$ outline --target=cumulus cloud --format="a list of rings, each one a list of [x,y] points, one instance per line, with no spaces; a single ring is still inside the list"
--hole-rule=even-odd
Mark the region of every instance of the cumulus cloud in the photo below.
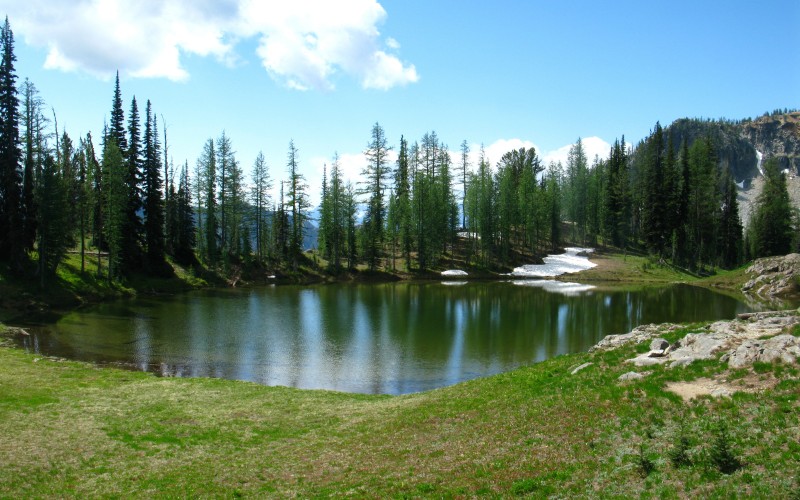
[[[111,76],[118,69],[133,76],[186,80],[189,76],[181,61],[186,55],[211,56],[226,64],[237,60],[236,45],[243,40],[254,38],[257,42],[256,56],[272,78],[294,89],[332,89],[334,77],[341,73],[356,78],[364,88],[386,89],[415,82],[420,78],[413,65],[401,61],[397,54],[399,43],[393,38],[382,39],[378,27],[388,16],[377,0],[345,0],[338,2],[323,0],[297,0],[290,2],[275,0],[143,0],[136,2],[121,0],[28,0],[6,6],[13,28],[28,44],[47,48],[46,67],[66,71],[83,71],[102,77]]]
[[[589,166],[593,164],[596,156],[603,160],[609,156],[611,145],[599,137],[594,136],[581,139],[582,144]],[[548,152],[542,156],[544,162],[547,166],[551,162],[561,162],[565,167],[566,165],[570,149],[573,147],[574,143],[560,147],[560,148]]]
[[[522,148],[528,149],[533,148],[539,153],[539,148],[535,144],[530,141],[517,138],[511,139],[500,139],[489,145],[484,147],[485,158],[489,161],[490,165],[493,167],[497,164],[505,153]],[[476,169],[479,163],[480,146],[471,146],[471,161]]]
[[[531,141],[518,138],[500,139],[484,147],[484,154],[493,169],[505,153],[513,150],[517,150],[523,147],[527,149],[534,148],[545,167],[551,162],[560,162],[565,166],[567,161],[569,151],[575,143],[566,145],[551,151],[543,151]],[[611,145],[599,137],[594,136],[581,139],[589,166],[593,164],[596,154],[601,159],[607,158],[610,150]],[[471,144],[470,149],[469,161],[474,170],[479,165],[480,151],[480,144]],[[456,163],[460,162],[460,151],[451,151],[451,155]]]

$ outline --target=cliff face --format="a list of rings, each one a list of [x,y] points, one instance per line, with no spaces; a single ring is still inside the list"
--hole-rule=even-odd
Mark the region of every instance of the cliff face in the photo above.
[[[766,115],[753,120],[744,120],[739,122],[718,120],[680,119],[672,123],[667,130],[672,133],[673,143],[677,153],[683,140],[690,144],[697,139],[710,136],[714,142],[721,169],[729,169],[734,175],[736,182],[749,181],[758,175],[758,153],[762,154],[764,160],[775,157],[780,163],[781,169],[788,169],[795,175],[800,174],[800,112],[795,112]]]
[[[718,158],[720,169],[731,171],[737,182],[751,179],[758,174],[756,149],[752,143],[741,134],[741,124],[723,121],[706,121],[695,119],[678,119],[669,126],[668,131],[672,133],[673,143],[677,153],[683,140],[690,146],[695,140],[710,136],[715,146],[715,152]]]
[[[775,157],[780,163],[781,169],[788,169],[796,175],[800,173],[800,111],[770,116],[764,116],[749,122],[743,122],[740,126],[740,137],[748,141],[756,149],[763,154],[765,159]]]

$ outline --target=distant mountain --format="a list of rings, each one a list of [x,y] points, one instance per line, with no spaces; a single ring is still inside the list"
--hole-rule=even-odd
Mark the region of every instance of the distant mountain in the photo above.
[[[778,159],[782,170],[787,169],[795,175],[800,174],[800,111],[776,112],[758,118],[738,121],[720,120],[682,119],[677,120],[667,127],[666,132],[672,133],[674,147],[678,150],[682,141],[686,140],[690,144],[698,138],[709,136],[713,139],[721,168],[730,169],[737,182],[750,181],[759,174],[758,167],[759,155],[765,160],[774,157]]]
[[[674,147],[679,150],[681,142],[685,140],[690,144],[695,140],[707,136],[713,137],[720,169],[730,169],[740,187],[738,198],[742,221],[746,227],[752,213],[755,202],[763,186],[763,180],[759,171],[759,160],[764,161],[770,158],[776,158],[779,162],[781,170],[787,171],[787,186],[793,206],[800,207],[800,111],[792,111],[785,110],[766,114],[758,118],[738,121],[720,120],[678,119],[665,130],[672,133]]]

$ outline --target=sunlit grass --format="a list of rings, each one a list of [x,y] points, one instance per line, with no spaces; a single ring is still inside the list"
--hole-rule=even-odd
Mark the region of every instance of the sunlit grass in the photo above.
[[[79,496],[356,496],[360,497],[547,496],[727,496],[788,497],[797,492],[800,457],[800,384],[796,368],[759,365],[746,373],[734,374],[716,361],[697,363],[686,369],[646,368],[652,373],[640,381],[620,383],[616,378],[635,367],[623,361],[637,352],[634,345],[615,351],[563,356],[529,367],[428,392],[395,397],[299,390],[223,380],[158,378],[149,374],[98,368],[82,363],[44,359],[13,349],[0,347],[0,497]],[[663,389],[666,382],[716,376],[780,377],[774,389],[719,399],[703,397],[688,403]],[[708,458],[721,421],[727,426],[728,449],[744,466],[730,474],[721,473]],[[673,464],[670,453],[683,437],[685,463]],[[644,476],[639,467],[642,449],[654,467]],[[573,367],[591,361],[595,365],[570,376]]]

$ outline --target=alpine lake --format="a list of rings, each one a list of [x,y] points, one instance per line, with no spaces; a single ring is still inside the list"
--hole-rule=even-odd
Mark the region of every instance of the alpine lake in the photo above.
[[[733,318],[736,314],[753,310],[751,306],[708,289],[684,285],[630,288],[597,287],[542,279],[516,279],[496,281],[403,282],[374,284],[285,285],[196,291],[168,297],[146,297],[107,303],[71,312],[56,322],[24,325],[31,334],[20,341],[25,349],[35,353],[153,372],[165,376],[192,377],[215,377],[302,388],[376,394],[404,394],[428,390],[502,372],[563,354],[585,351],[607,334],[627,332],[641,323],[690,322]]]

